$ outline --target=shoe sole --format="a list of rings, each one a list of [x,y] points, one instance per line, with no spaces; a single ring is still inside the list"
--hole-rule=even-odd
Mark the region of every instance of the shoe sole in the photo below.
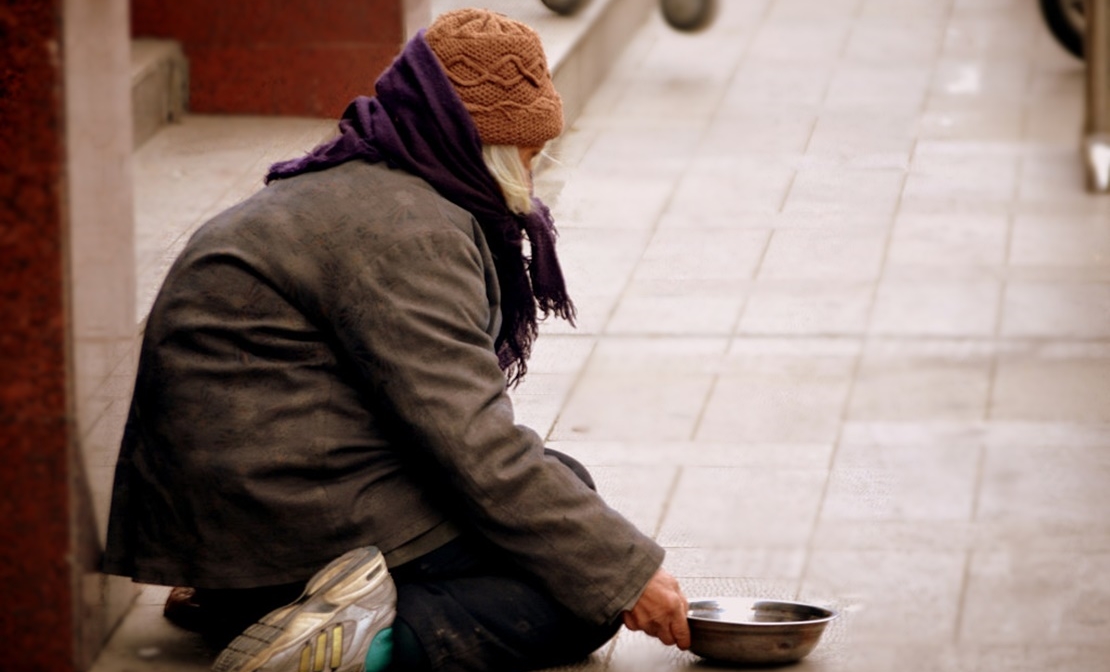
[[[274,655],[316,637],[320,627],[336,613],[358,601],[390,580],[386,564],[382,555],[376,548],[366,547],[351,551],[338,558],[314,575],[299,598],[291,604],[271,612],[248,628],[225,648],[213,665],[214,672],[253,672],[266,665]]]

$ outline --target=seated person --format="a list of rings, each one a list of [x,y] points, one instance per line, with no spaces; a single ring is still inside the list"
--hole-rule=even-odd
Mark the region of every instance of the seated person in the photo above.
[[[219,672],[339,670],[525,670],[564,664],[584,657],[614,635],[621,623],[682,647],[689,646],[685,597],[662,564],[663,550],[599,498],[585,469],[571,458],[545,449],[537,433],[515,423],[507,389],[524,375],[540,315],[574,319],[555,251],[552,215],[531,193],[531,163],[563,126],[561,101],[554,88],[537,33],[492,11],[465,9],[444,14],[409,42],[376,83],[376,95],[352,101],[339,123],[340,133],[303,157],[272,166],[264,189],[201,226],[169,271],[147,321],[132,403],[116,471],[104,570],[147,583],[190,587],[173,591],[166,613],[226,647],[214,663]]]

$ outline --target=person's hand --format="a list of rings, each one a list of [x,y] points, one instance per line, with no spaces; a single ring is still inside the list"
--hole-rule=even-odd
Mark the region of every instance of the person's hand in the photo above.
[[[690,632],[687,619],[688,603],[675,578],[661,568],[649,580],[643,593],[631,610],[623,612],[624,625],[630,630],[642,631],[668,645],[675,645],[684,650],[690,646]]]

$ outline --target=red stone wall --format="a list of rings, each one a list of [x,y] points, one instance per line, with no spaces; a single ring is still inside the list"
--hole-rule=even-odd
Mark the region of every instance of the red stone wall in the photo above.
[[[369,94],[378,75],[390,63],[404,41],[402,0],[192,0],[172,3],[165,0],[132,0],[132,36],[171,38],[181,42],[190,66],[190,110],[196,112],[337,117],[355,95]]]
[[[61,0],[11,0],[0,7],[0,156],[4,157],[0,177],[0,455],[0,596],[0,642],[4,642],[3,669],[66,672],[74,669],[74,605],[70,565],[69,450],[70,436],[67,407],[67,353],[64,292],[64,218],[60,196],[64,179],[61,45]]]

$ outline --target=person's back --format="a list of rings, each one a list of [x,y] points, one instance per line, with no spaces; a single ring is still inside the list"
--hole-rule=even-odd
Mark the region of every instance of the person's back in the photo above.
[[[146,582],[214,588],[247,588],[298,581],[355,545],[376,544],[391,561],[404,561],[420,551],[402,546],[440,526],[439,541],[457,534],[404,466],[403,437],[389,430],[389,418],[360,379],[358,356],[339,343],[344,324],[358,318],[368,348],[381,347],[391,336],[374,332],[387,321],[375,319],[370,282],[395,280],[372,272],[375,261],[395,248],[423,239],[458,239],[457,249],[493,264],[481,232],[470,214],[445,200],[420,179],[378,164],[353,161],[329,170],[279,181],[198,229],[170,271],[147,321],[131,419],[122,450],[123,463],[143,474],[116,491],[117,506],[127,507],[131,529],[112,528],[119,540],[109,545],[108,570],[124,572]],[[435,276],[410,257],[403,268],[386,269],[437,292]],[[495,337],[496,292],[488,300],[491,318],[486,332]],[[397,344],[405,357],[435,357],[415,351],[413,344]],[[158,495],[167,490],[176,493],[170,501]],[[187,490],[175,487],[179,483],[200,484]]]

